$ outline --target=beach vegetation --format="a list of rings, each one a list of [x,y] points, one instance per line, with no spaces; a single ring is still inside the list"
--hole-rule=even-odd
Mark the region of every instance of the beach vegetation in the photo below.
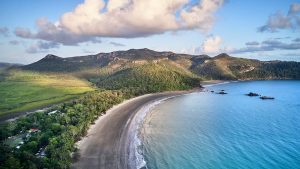
[[[0,163],[0,168],[15,167],[27,169],[28,168],[51,168],[55,169],[60,168],[69,168],[72,161],[71,153],[76,151],[75,142],[81,139],[86,133],[90,125],[95,121],[98,116],[105,114],[106,111],[114,105],[118,104],[130,96],[118,91],[99,90],[94,92],[89,93],[79,98],[62,104],[52,108],[58,111],[54,114],[50,114],[53,110],[35,113],[20,118],[15,121],[1,124],[0,131],[0,150],[1,154]],[[8,144],[14,140],[19,139],[18,142],[22,142],[22,144]],[[16,135],[22,135],[25,137],[16,137]],[[32,131],[30,135],[26,136],[30,131]]]

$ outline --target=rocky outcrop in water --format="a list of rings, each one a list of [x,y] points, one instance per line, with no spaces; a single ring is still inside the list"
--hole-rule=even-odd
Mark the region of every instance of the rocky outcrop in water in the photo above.
[[[263,100],[272,99],[270,100],[276,99],[274,97],[262,96],[259,98]]]
[[[251,92],[250,91],[247,95],[246,93],[247,96],[254,97],[259,96],[259,94]]]

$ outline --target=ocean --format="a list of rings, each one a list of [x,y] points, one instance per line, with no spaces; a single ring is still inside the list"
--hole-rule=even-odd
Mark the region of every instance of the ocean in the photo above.
[[[147,114],[142,124],[139,129],[139,137],[141,144],[138,148],[140,153],[144,159],[143,168],[154,169],[300,169],[300,81],[284,80],[280,81],[271,80],[273,81],[249,81],[207,86],[204,92],[200,92],[188,94],[176,97],[163,101],[152,108]],[[262,95],[274,97],[274,100],[263,100],[258,97],[251,97],[244,95],[250,92],[254,92]],[[221,95],[216,93],[222,90],[229,94]]]

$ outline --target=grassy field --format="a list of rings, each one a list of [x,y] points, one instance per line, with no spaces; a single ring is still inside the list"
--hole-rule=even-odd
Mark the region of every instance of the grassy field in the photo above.
[[[60,74],[43,74],[29,71],[11,70],[4,76],[0,82],[0,116],[5,114],[30,110],[56,103],[69,99],[73,98],[83,93],[94,90],[92,86],[89,82],[71,76]]]

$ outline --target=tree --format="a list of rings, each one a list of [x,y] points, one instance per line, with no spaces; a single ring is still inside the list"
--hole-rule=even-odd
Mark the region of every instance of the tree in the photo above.
[[[20,164],[20,161],[12,156],[10,155],[4,162],[2,166],[0,166],[0,169],[20,169],[22,168]]]

